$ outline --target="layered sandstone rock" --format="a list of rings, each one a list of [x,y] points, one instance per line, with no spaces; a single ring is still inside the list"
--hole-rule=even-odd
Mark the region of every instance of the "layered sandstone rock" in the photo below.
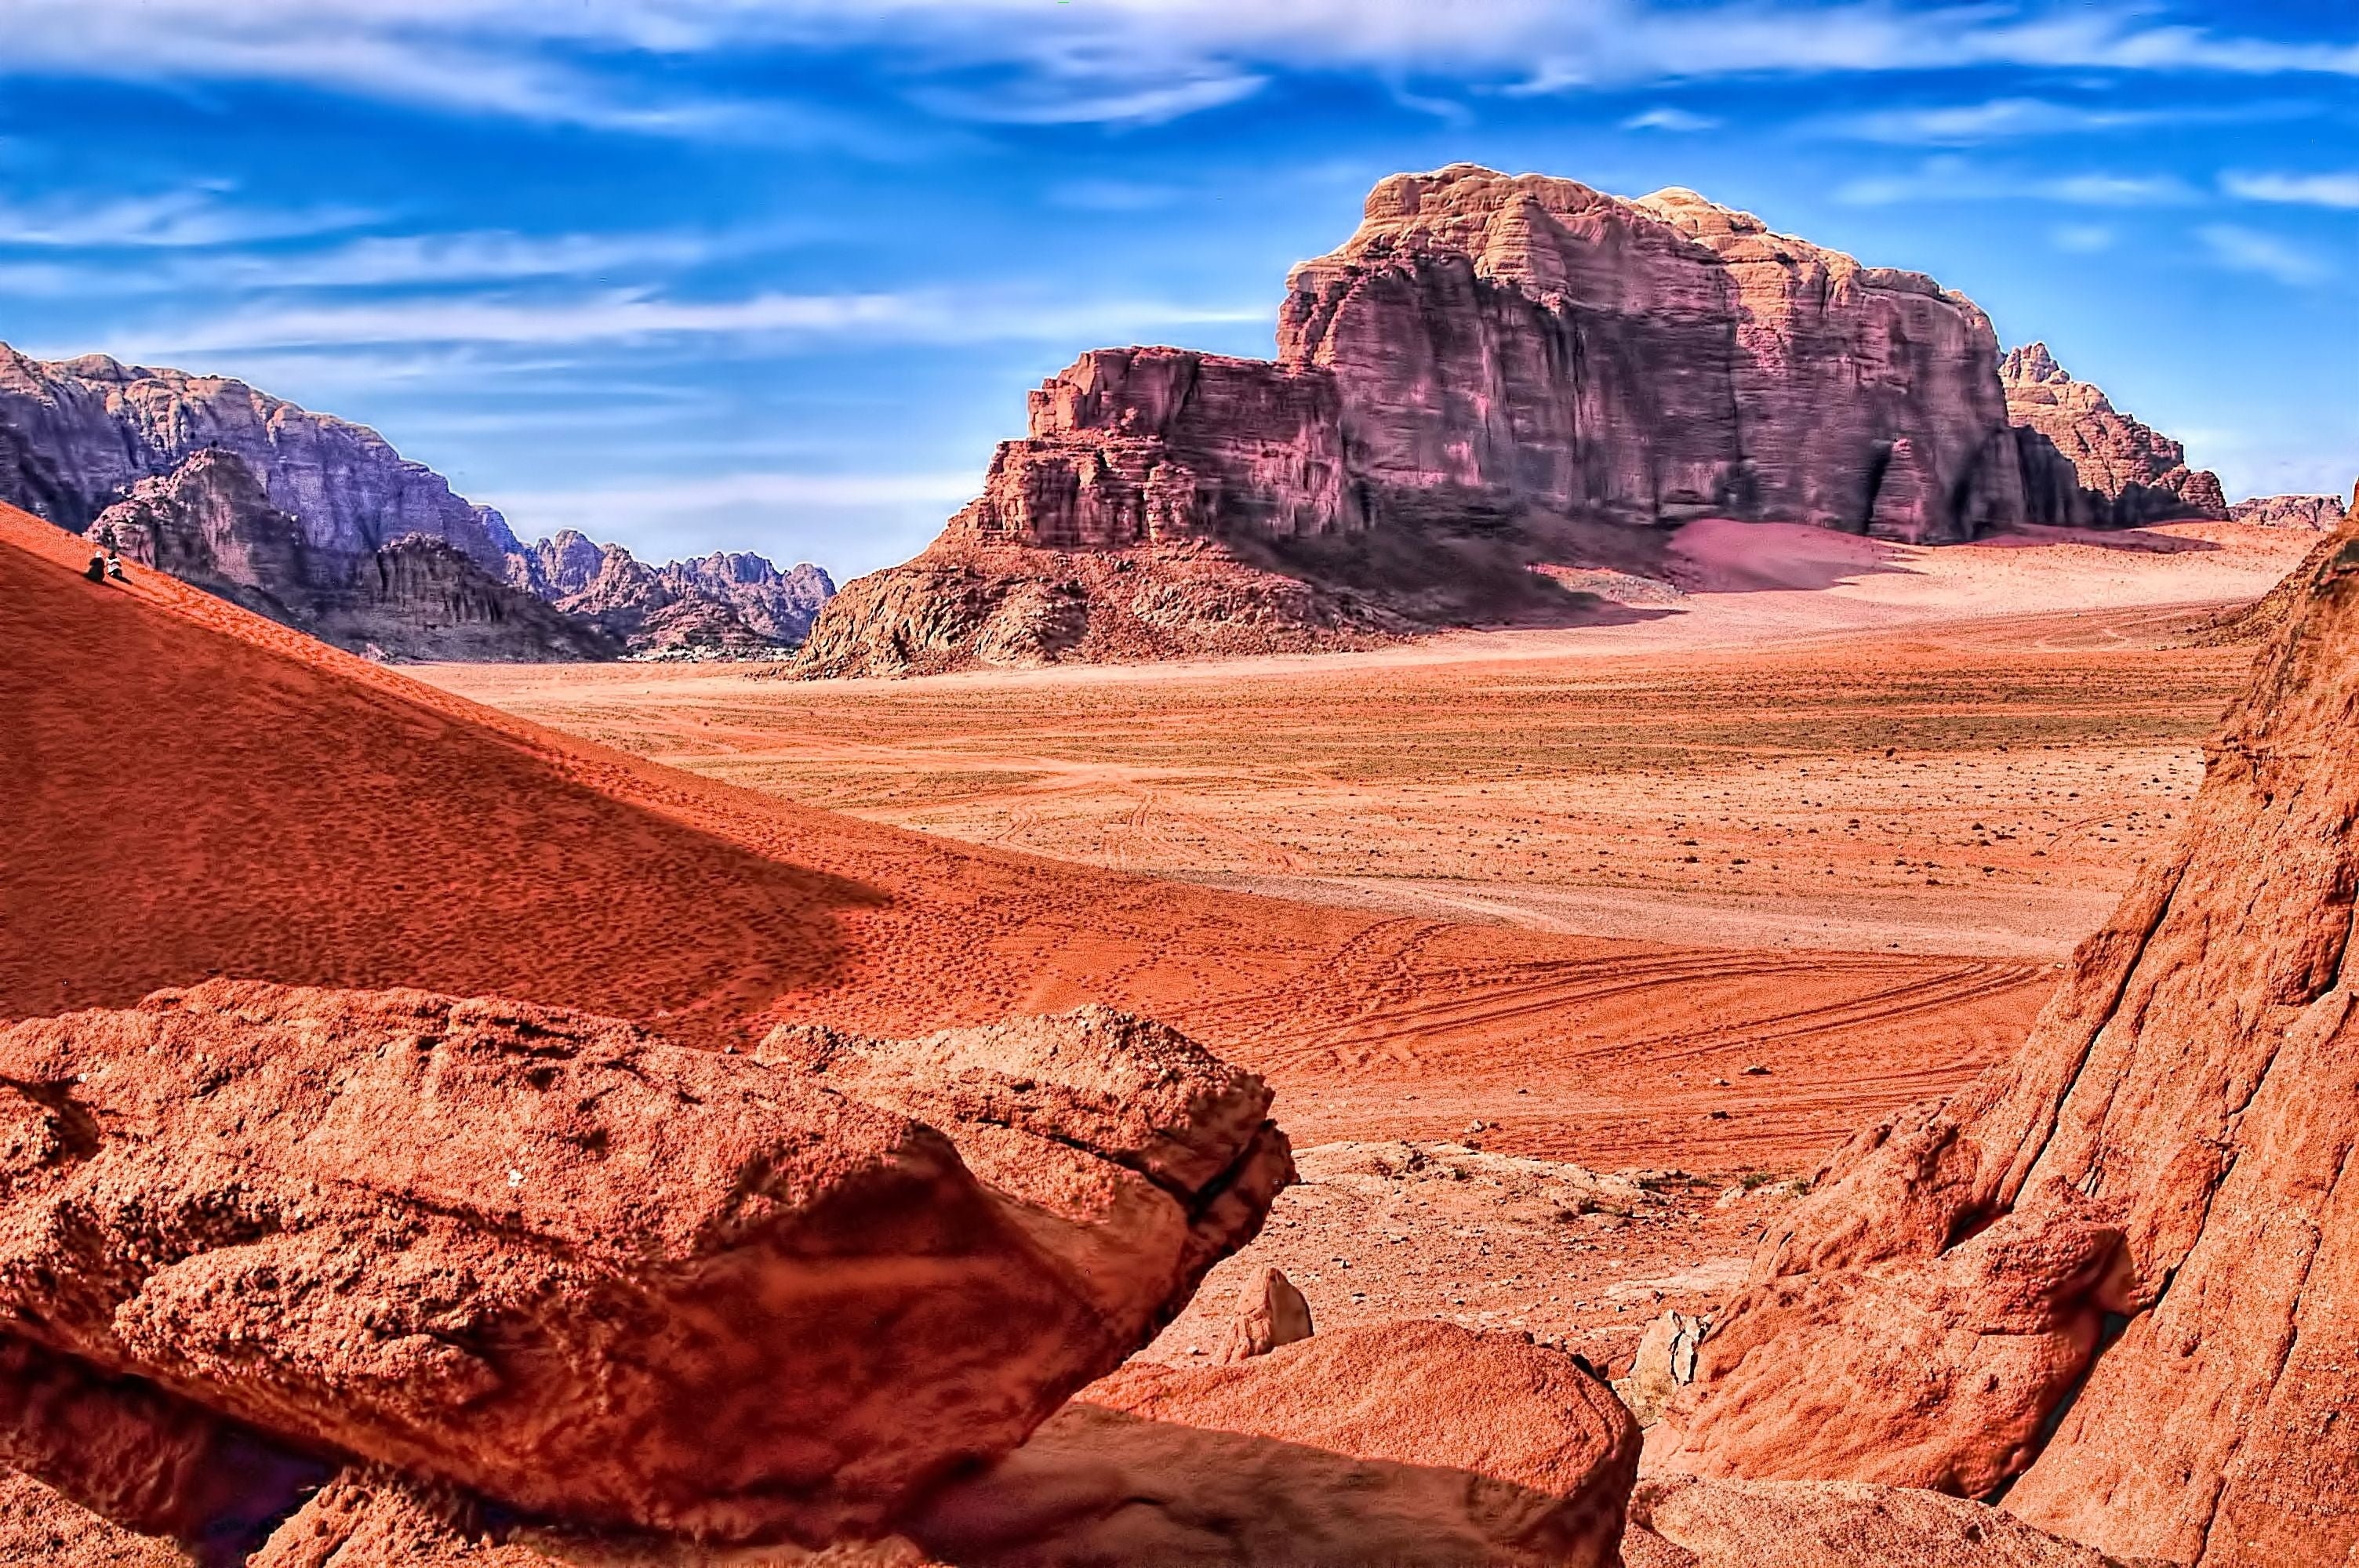
[[[1521,504],[1648,521],[1712,513],[1865,530],[1875,525],[1895,443],[1910,443],[1908,482],[1924,492],[1886,512],[1910,538],[1963,538],[2021,516],[1995,385],[1996,338],[1979,309],[1920,275],[1865,266],[1678,188],[1625,201],[1575,182],[1457,165],[1430,175],[1395,175],[1371,192],[1361,229],[1337,252],[1296,268],[1279,322],[1281,361],[1331,369],[1338,382],[1351,460],[1379,513],[1414,517]]]
[[[348,650],[386,658],[524,661],[610,658],[620,653],[620,643],[502,580],[441,538],[403,535],[358,555],[315,544],[299,520],[271,503],[258,475],[239,456],[209,448],[186,458],[167,473],[138,481],[126,497],[98,514],[90,527],[93,539],[113,540],[127,558],[168,573]]]
[[[660,1044],[627,1023],[522,1004],[216,982],[123,1009],[25,1022],[0,1036],[0,1312],[36,1362],[193,1417],[106,1419],[146,1442],[147,1458],[126,1465],[122,1446],[63,1441],[99,1420],[86,1399],[16,1399],[6,1456],[103,1509],[108,1486],[140,1485],[133,1526],[202,1536],[201,1487],[151,1477],[221,1478],[206,1459],[228,1432],[258,1433],[267,1453],[374,1461],[546,1519],[731,1539],[871,1536],[959,1463],[1007,1452],[1075,1389],[1144,1344],[1215,1260],[1250,1237],[1290,1169],[1262,1086],[1169,1034],[1112,1014],[1028,1022],[907,1045],[846,1042],[788,1070]],[[832,1091],[836,1081],[925,1109],[935,1125]]]
[[[2332,495],[2288,494],[2245,499],[2228,507],[2230,519],[2257,525],[2328,531],[2341,524],[2346,512],[2343,499]]]
[[[1352,240],[1290,275],[1274,362],[1150,347],[1093,351],[1031,393],[1027,436],[999,448],[978,497],[919,560],[854,584],[818,619],[801,674],[897,674],[972,665],[1258,652],[1338,646],[1462,623],[1545,614],[1565,624],[1593,601],[1516,580],[1551,565],[1615,565],[1564,524],[1664,524],[1706,514],[1799,522],[1912,540],[1961,540],[2026,517],[1991,325],[1973,303],[1919,275],[1866,266],[1676,189],[1631,201],[1567,181],[1462,166],[1380,182]],[[1139,636],[1131,585],[1068,564],[1079,556],[1118,554],[1143,568],[1177,543],[1209,546],[1234,586],[1193,591],[1169,636]],[[1237,636],[1227,603],[1266,606],[1272,619],[1258,639]],[[1290,594],[1246,589],[1272,574],[1296,584]]]
[[[1901,1453],[1938,1448],[1951,1486],[1985,1488],[2014,1474],[2005,1507],[2030,1523],[2125,1557],[2150,1556],[2217,1567],[2340,1560],[2359,1548],[2359,1438],[2343,1414],[2359,1391],[2359,1185],[2352,1178],[2359,1041],[2347,968],[2359,851],[2359,527],[2345,525],[2294,587],[2292,612],[2210,748],[2210,766],[2181,844],[2149,866],[2104,928],[2086,942],[2024,1051],[1950,1101],[1900,1114],[1846,1144],[1756,1260],[1754,1281],[1705,1339],[1675,1463],[1745,1476],[1793,1473],[1784,1446],[1875,1331],[1840,1303],[1866,1296],[1940,1305],[1964,1333],[1916,1335],[1927,1390],[2007,1399],[2012,1411],[1976,1440],[1934,1397],[1863,1396],[1841,1446],[1818,1453],[1820,1478],[1851,1478]],[[1973,1265],[1990,1236],[2076,1238],[2000,1271]],[[2027,1377],[2003,1325],[2024,1314],[2052,1347],[2045,1371]]]
[[[1394,1323],[1319,1335],[1231,1366],[1186,1370],[1138,1362],[1092,1386],[997,1466],[940,1493],[905,1527],[939,1558],[970,1568],[1135,1563],[1351,1568],[1377,1563],[1420,1568],[1469,1563],[1602,1568],[1614,1564],[1640,1448],[1636,1425],[1606,1387],[1569,1357],[1509,1335],[1475,1333],[1443,1322]]]
[[[2180,519],[2223,519],[2229,514],[2219,481],[2211,471],[2188,469],[2182,446],[2114,408],[2101,388],[2073,379],[2054,359],[2044,343],[2036,342],[2008,351],[1999,366],[2008,417],[2015,423],[2030,520],[2053,524],[2110,527]]]

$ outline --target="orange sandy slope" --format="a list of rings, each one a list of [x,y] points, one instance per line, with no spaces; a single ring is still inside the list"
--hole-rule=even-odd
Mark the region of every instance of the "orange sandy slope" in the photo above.
[[[0,1019],[123,1001],[212,975],[512,996],[638,1018],[693,1042],[740,1040],[788,1018],[896,1033],[1096,1000],[1163,1017],[1272,1078],[1296,1138],[1452,1136],[1473,1117],[1495,1124],[1490,1146],[1606,1166],[1669,1162],[1714,1171],[1795,1166],[1881,1108],[1947,1089],[2019,1039],[2053,972],[2044,966],[1915,957],[1696,949],[1411,919],[1249,896],[963,845],[789,804],[555,734],[342,654],[169,579],[140,571],[130,585],[86,583],[79,539],[0,507]]]

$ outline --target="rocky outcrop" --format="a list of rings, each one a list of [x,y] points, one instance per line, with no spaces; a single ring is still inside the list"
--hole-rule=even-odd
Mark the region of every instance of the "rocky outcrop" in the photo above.
[[[2359,864],[2359,527],[2345,525],[2294,587],[2292,612],[2209,749],[2209,768],[2182,842],[2147,867],[2105,927],[2083,944],[2023,1052],[1948,1102],[1905,1112],[1852,1140],[1756,1259],[1753,1281],[1702,1343],[1697,1384],[1669,1420],[1685,1439],[1673,1462],[1743,1476],[1793,1473],[1785,1447],[1833,1384],[1855,1388],[1854,1357],[1879,1335],[1915,1340],[1925,1400],[1898,1388],[1860,1398],[1839,1444],[1816,1453],[1819,1478],[1851,1479],[1899,1454],[1940,1452],[1938,1468],[1958,1490],[2006,1488],[2004,1506],[2029,1523],[2116,1554],[2223,1567],[2339,1560],[2359,1548],[2359,1441],[2343,1414],[2359,1390],[2359,1323],[2344,1305],[2359,1283],[2359,1186],[2352,1177],[2359,1055],[2348,952]],[[1979,1439],[1942,1408],[1942,1390],[2006,1407]],[[1902,1304],[1927,1330],[1846,1307],[1873,1299]],[[2020,1319],[2047,1349],[2008,1338]]]
[[[584,618],[636,652],[742,656],[768,654],[801,643],[820,609],[836,590],[822,568],[804,562],[783,573],[758,554],[724,553],[654,567],[639,561],[622,545],[597,545],[574,530],[566,530],[518,550],[508,561],[509,579],[568,612]]]
[[[1339,251],[1296,268],[1279,319],[1280,361],[1330,370],[1338,384],[1351,461],[1378,514],[1414,518],[1527,505],[1647,522],[1712,513],[1864,530],[1875,526],[1894,444],[1908,440],[1913,452],[1910,537],[1962,538],[2017,519],[2021,505],[2003,449],[2006,414],[1992,380],[1998,347],[1988,321],[1972,303],[1917,274],[1865,266],[1677,188],[1625,201],[1570,180],[1507,176],[1462,164],[1430,175],[1396,175],[1375,188],[1360,229]]]
[[[1263,1087],[1166,1031],[1103,1011],[949,1033],[910,1046],[821,1034],[779,1065],[662,1044],[625,1022],[504,1001],[214,982],[123,1009],[26,1022],[0,1034],[0,1299],[25,1376],[0,1355],[5,1456],[93,1507],[133,1486],[134,1525],[196,1543],[252,1519],[274,1467],[368,1461],[544,1519],[734,1541],[875,1536],[962,1463],[1010,1451],[1073,1390],[1147,1342],[1214,1260],[1249,1238],[1291,1170]],[[28,1377],[121,1391],[102,1400],[14,1391]],[[268,1458],[224,1473],[212,1461],[242,1442]],[[130,1435],[97,1444],[63,1439],[103,1429]]]
[[[523,661],[612,658],[622,651],[616,641],[506,582],[445,540],[420,535],[400,536],[357,555],[314,544],[299,519],[271,504],[259,477],[239,456],[209,448],[188,457],[165,474],[138,481],[126,497],[98,514],[89,530],[95,540],[113,541],[127,558],[170,574],[341,647],[383,658]]]
[[[2331,495],[2288,494],[2249,498],[2232,504],[2227,510],[2230,519],[2257,525],[2329,531],[2342,524],[2346,509],[2343,499]]]
[[[2056,362],[2044,342],[2011,349],[1999,364],[2008,417],[2015,423],[2029,520],[2048,524],[2111,527],[2183,519],[2221,520],[2229,514],[2219,481],[2211,471],[2188,469],[2182,446],[2114,408],[2101,388],[2075,380]]]
[[[1380,182],[1352,240],[1289,276],[1274,362],[1159,348],[1094,350],[1031,393],[1027,435],[999,448],[979,496],[916,562],[852,585],[815,624],[801,674],[897,674],[982,664],[1147,657],[1342,646],[1453,624],[1584,613],[1590,601],[1528,583],[1535,567],[1605,565],[1594,537],[1568,525],[1663,524],[1707,514],[1810,524],[1909,540],[1959,540],[2025,519],[2020,471],[1989,322],[1971,302],[1919,275],[1864,265],[1678,189],[1630,201],[1566,180],[1462,166]],[[1141,570],[1183,545],[1230,569],[1230,592],[1195,592],[1169,636],[1139,636],[1132,585],[1069,563],[1115,554]],[[1222,601],[1246,598],[1268,609],[1262,633],[1240,638]],[[1248,594],[1257,573],[1296,585]]]

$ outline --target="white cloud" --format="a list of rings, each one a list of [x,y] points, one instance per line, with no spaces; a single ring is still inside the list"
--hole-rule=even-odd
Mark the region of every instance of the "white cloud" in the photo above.
[[[2359,211],[2359,172],[2300,175],[2271,173],[2250,174],[2232,173],[2222,176],[2222,187],[2230,194],[2247,200],[2305,205]]]
[[[2051,231],[2051,238],[2058,249],[2075,254],[2094,254],[2110,248],[2115,238],[2114,232],[2106,226],[2089,224],[2060,224]]]
[[[2198,199],[2195,190],[2174,176],[2125,176],[2094,173],[2064,177],[2041,183],[2038,189],[2050,199],[2074,204],[2128,207],[2186,204]]]
[[[1834,199],[1850,205],[1875,206],[1931,201],[2027,200],[2079,206],[2126,207],[2186,205],[2200,199],[2194,189],[2174,176],[2125,175],[2100,172],[2036,178],[1986,169],[1956,156],[1930,157],[1911,171],[1859,178],[1836,189]]]
[[[444,107],[670,134],[732,134],[754,128],[825,135],[827,115],[810,108],[689,87],[653,88],[632,61],[733,61],[760,49],[875,49],[922,92],[942,92],[951,72],[1006,71],[1006,90],[931,99],[946,111],[1045,124],[1149,122],[1240,100],[1275,69],[1350,70],[1518,84],[1523,92],[1751,74],[1943,70],[1996,65],[2213,74],[2359,73],[2359,43],[2291,42],[2158,23],[2140,2],[1909,5],[1900,0],[1723,0],[1693,5],[1603,0],[1106,0],[1050,7],[1037,0],[616,0],[557,5],[520,0],[0,0],[1,70],[158,81],[267,79]]]
[[[2332,275],[2332,269],[2325,261],[2278,238],[2242,227],[2222,224],[2206,226],[2197,231],[2215,263],[2229,269],[2267,276],[2288,285],[2305,286],[2321,283]]]
[[[1266,306],[1226,308],[1120,299],[1055,304],[963,297],[943,292],[812,295],[765,294],[743,298],[704,301],[667,298],[645,291],[615,290],[560,299],[484,297],[401,298],[347,304],[271,303],[139,333],[136,343],[109,347],[122,358],[172,353],[448,343],[571,345],[687,336],[783,338],[824,337],[920,341],[1118,340],[1153,328],[1263,320]]]
[[[1651,129],[1680,133],[1702,132],[1719,127],[1723,123],[1716,118],[1701,114],[1674,106],[1658,106],[1631,116],[1621,122],[1621,128],[1627,130],[1643,130]]]
[[[0,200],[0,247],[61,249],[165,249],[202,247],[317,234],[353,227],[370,220],[370,214],[352,209],[324,208],[305,211],[242,207],[229,200],[222,189],[201,187],[95,201],[55,200],[28,205]]]

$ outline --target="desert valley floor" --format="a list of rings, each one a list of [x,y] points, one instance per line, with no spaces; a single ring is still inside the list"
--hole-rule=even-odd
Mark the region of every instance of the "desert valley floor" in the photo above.
[[[1931,551],[1782,527],[1766,568],[1761,526],[1706,524],[1683,533],[1679,588],[1613,585],[1595,626],[1467,633],[1378,654],[1176,666],[1054,669],[897,682],[794,682],[748,665],[427,666],[414,672],[450,692],[703,778],[930,838],[1126,874],[1106,882],[1038,880],[987,960],[977,952],[954,999],[898,945],[809,1003],[812,1014],[908,1028],[1000,1008],[1047,1011],[1100,1000],[1158,1015],[1271,1079],[1305,1170],[1259,1242],[1223,1266],[1149,1355],[1176,1360],[1216,1349],[1236,1280],[1262,1262],[1284,1267],[1325,1325],[1424,1314],[1525,1330],[1610,1363],[1665,1306],[1706,1310],[1741,1281],[1752,1240],[1816,1161],[1851,1130],[1897,1106],[1948,1091],[2019,1044],[2069,953],[2172,832],[2202,773],[2201,742],[2253,654],[2201,634],[2220,606],[2256,598],[2301,557],[2315,535],[2190,524],[2105,535],[2038,534]],[[817,869],[859,875],[892,904],[912,895],[835,849]],[[1136,876],[1166,880],[1162,894],[1090,903]]]

